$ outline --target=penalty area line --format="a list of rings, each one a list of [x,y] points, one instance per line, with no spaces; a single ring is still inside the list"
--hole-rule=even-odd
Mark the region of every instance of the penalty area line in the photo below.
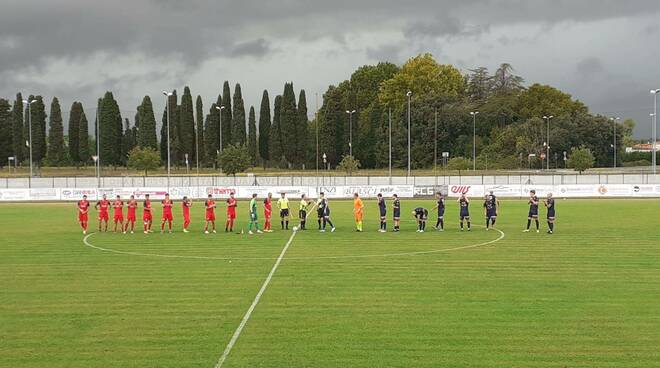
[[[273,276],[285,255],[294,238],[297,233],[295,230],[289,238],[272,268],[245,314],[242,319],[239,325],[232,336],[223,353],[216,364],[214,368],[221,368],[229,355],[233,347],[236,343],[239,337],[266,289],[268,286]]]

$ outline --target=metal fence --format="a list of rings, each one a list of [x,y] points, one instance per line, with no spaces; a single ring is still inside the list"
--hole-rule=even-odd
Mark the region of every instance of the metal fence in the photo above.
[[[523,184],[546,185],[595,184],[660,184],[660,175],[646,174],[606,174],[590,175],[568,174],[552,174],[544,175],[522,174],[518,175],[447,176],[413,176],[409,177],[401,176],[298,176],[241,176],[237,177],[217,176],[172,176],[169,180],[169,186],[175,187],[180,186],[329,186],[372,185],[416,185],[420,186],[439,185],[510,185]],[[112,187],[160,187],[167,186],[168,181],[167,177],[159,176],[127,176],[125,177],[102,177],[98,180],[94,177],[63,177],[31,178],[31,188],[81,188]],[[0,188],[29,188],[28,178],[0,178]]]

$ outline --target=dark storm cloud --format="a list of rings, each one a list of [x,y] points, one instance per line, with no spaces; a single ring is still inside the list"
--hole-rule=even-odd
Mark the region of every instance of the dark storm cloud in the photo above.
[[[598,73],[603,72],[604,68],[601,60],[595,57],[589,57],[578,62],[577,66],[577,70],[580,75],[585,76],[591,76]]]
[[[238,57],[245,56],[262,57],[266,55],[271,51],[271,47],[269,42],[262,38],[260,38],[255,40],[239,43],[235,45],[232,49],[231,54]]]

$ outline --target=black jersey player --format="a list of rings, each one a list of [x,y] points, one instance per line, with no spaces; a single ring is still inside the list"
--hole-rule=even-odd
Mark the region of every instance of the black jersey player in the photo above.
[[[417,222],[418,226],[417,232],[424,232],[427,219],[428,219],[428,210],[424,208],[420,207],[417,207],[412,213],[415,218]]]
[[[528,201],[529,207],[527,226],[524,232],[529,232],[531,224],[532,219],[535,220],[536,232],[538,233],[540,228],[539,223],[538,214],[539,200],[536,194],[535,190],[530,190],[530,197]]]
[[[431,209],[433,210],[437,209],[437,221],[435,227],[438,231],[444,231],[444,220],[445,204],[445,200],[443,195],[441,192],[437,192],[436,195],[436,205]]]
[[[400,199],[399,199],[397,194],[393,194],[392,209],[393,207],[393,231],[395,232],[399,232],[400,230],[400,214],[401,208]]]
[[[385,232],[387,231],[386,220],[386,216],[387,212],[385,199],[384,198],[381,193],[378,193],[377,197],[379,210],[380,220],[380,225],[379,232]]]
[[[486,230],[488,230],[495,225],[498,213],[499,202],[497,198],[493,193],[493,191],[490,191],[490,194],[486,195],[484,203],[485,214],[486,220]]]
[[[547,198],[544,202],[544,204],[547,210],[547,223],[549,228],[547,232],[549,234],[553,234],[554,230],[555,215],[555,201],[553,197],[552,193],[548,193]]]

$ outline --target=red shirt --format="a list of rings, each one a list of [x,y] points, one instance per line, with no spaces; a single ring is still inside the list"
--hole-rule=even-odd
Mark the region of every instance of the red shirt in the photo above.
[[[99,207],[99,211],[103,213],[109,211],[110,203],[108,200],[99,200],[96,205]]]
[[[128,204],[127,202],[128,214],[132,214],[134,215],[136,210],[137,204],[138,203],[134,200],[129,200]]]
[[[151,204],[150,200],[145,200],[143,204],[145,213],[146,212],[151,212]]]
[[[190,209],[191,203],[187,201],[183,201],[185,202],[182,202],[183,213],[184,217],[189,217],[190,215]]]
[[[270,199],[268,198],[267,197],[264,201],[264,212],[269,213],[273,212],[272,211],[271,203],[272,203]]]
[[[230,213],[234,213],[237,206],[237,202],[236,199],[232,198],[228,198],[226,202],[227,202],[227,212]]]
[[[215,202],[212,200],[208,200],[205,202],[206,212],[209,213],[213,213],[215,208]]]
[[[115,200],[113,203],[113,207],[115,215],[116,214],[121,213],[123,210],[124,203],[120,200]]]
[[[82,201],[78,201],[78,205],[77,205],[80,212],[81,213],[85,213],[87,212],[90,205],[90,203],[89,202],[85,200],[80,200]]]
[[[162,203],[163,209],[163,213],[166,214],[171,214],[172,212],[172,208],[173,204],[172,200],[164,200],[160,203]]]

